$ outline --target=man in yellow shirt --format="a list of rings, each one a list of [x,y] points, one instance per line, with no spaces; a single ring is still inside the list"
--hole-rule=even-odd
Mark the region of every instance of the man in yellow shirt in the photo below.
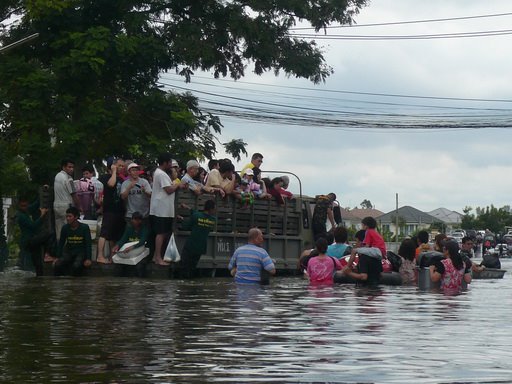
[[[245,173],[247,169],[252,169],[256,167],[261,168],[261,165],[263,161],[263,155],[260,153],[254,153],[252,156],[251,161],[249,164],[245,165],[240,173],[240,177],[244,177]]]

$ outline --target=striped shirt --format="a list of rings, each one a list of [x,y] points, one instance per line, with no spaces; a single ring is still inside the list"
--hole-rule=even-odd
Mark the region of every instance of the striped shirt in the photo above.
[[[235,282],[240,283],[260,283],[261,277],[261,272],[262,268],[270,272],[275,269],[275,267],[269,255],[265,249],[253,244],[247,244],[236,249],[229,263],[228,269],[231,270],[236,267],[237,269],[235,276]]]

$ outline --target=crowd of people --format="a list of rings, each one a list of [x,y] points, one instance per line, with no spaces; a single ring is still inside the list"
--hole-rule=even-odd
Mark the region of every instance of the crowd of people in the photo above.
[[[316,239],[315,248],[306,250],[302,254],[299,260],[299,264],[305,275],[313,285],[332,285],[336,276],[342,276],[354,280],[360,284],[371,285],[379,284],[383,272],[396,272],[400,274],[402,284],[413,285],[417,284],[421,267],[428,266],[428,276],[433,283],[439,283],[441,290],[450,294],[459,292],[464,286],[472,281],[472,273],[481,272],[487,268],[501,269],[501,264],[496,254],[484,254],[482,262],[478,265],[472,261],[474,254],[474,240],[469,237],[464,237],[460,245],[455,239],[450,238],[445,234],[437,234],[432,245],[429,240],[429,232],[420,230],[417,235],[403,240],[400,245],[397,254],[387,251],[385,243],[381,235],[376,230],[377,223],[373,217],[365,217],[361,224],[362,229],[354,235],[355,246],[348,245],[348,232],[346,228],[341,226],[333,227],[332,231],[328,232],[323,231]],[[328,205],[328,209],[332,209],[332,205]]]
[[[256,199],[274,199],[278,205],[294,197],[287,189],[289,181],[285,176],[267,180],[261,178],[262,154],[256,153],[238,175],[230,159],[209,160],[208,172],[193,158],[182,169],[168,152],[158,156],[156,167],[143,167],[133,161],[114,158],[106,159],[107,173],[95,178],[95,170],[90,164],[82,167],[82,177],[74,181],[74,161],[67,159],[62,161],[61,170],[55,177],[53,187],[53,203],[54,231],[41,229],[49,213],[48,208],[29,203],[28,199],[20,198],[17,220],[21,230],[20,244],[21,256],[30,258],[38,275],[43,274],[43,261],[54,263],[54,274],[79,274],[93,262],[90,227],[79,220],[94,220],[101,215],[101,229],[99,234],[96,259],[97,263],[111,263],[113,254],[123,252],[133,254],[151,244],[152,261],[159,265],[170,265],[164,256],[166,245],[174,229],[176,191],[187,190],[196,195],[207,194],[222,197],[233,196],[244,208]],[[378,233],[376,219],[366,216],[361,223],[362,229],[355,234],[353,247],[348,244],[348,230],[340,225],[341,217],[336,218],[336,194],[330,193],[316,197],[311,226],[316,248],[304,251],[299,263],[312,284],[333,284],[335,274],[369,285],[378,284],[383,272],[398,271],[404,284],[415,284],[418,279],[418,267],[423,256],[430,256],[429,271],[431,282],[439,282],[443,290],[460,290],[463,282],[471,283],[471,273],[486,268],[500,268],[499,260],[486,257],[479,266],[472,262],[473,239],[464,237],[461,246],[443,234],[436,235],[434,245],[430,245],[428,232],[422,230],[414,237],[403,240],[396,254],[388,252],[383,237]],[[181,227],[191,232],[181,252],[181,272],[184,277],[192,277],[201,256],[206,252],[208,234],[216,227],[215,199],[208,199],[202,211],[191,210],[189,218]],[[248,244],[236,250],[227,266],[237,281],[249,283],[261,280],[262,271],[275,275],[275,264],[263,247],[263,234],[258,228],[251,228],[248,233]],[[54,233],[56,247],[52,250],[51,241]],[[327,231],[327,223],[331,223],[331,229]]]
[[[254,153],[250,161],[238,174],[230,159],[212,160],[208,162],[208,172],[194,159],[187,161],[183,167],[168,153],[162,153],[157,160],[157,166],[142,166],[131,160],[111,157],[106,160],[107,172],[96,179],[94,166],[87,164],[83,166],[80,179],[74,180],[75,162],[69,158],[61,161],[61,169],[54,178],[53,189],[53,230],[42,230],[45,217],[49,212],[48,208],[40,208],[37,202],[31,205],[27,198],[19,198],[17,221],[21,230],[20,259],[31,259],[38,275],[42,273],[43,261],[54,263],[56,274],[68,272],[78,274],[92,262],[91,245],[91,236],[87,225],[79,222],[85,220],[95,220],[101,215],[101,228],[98,239],[96,263],[111,263],[113,253],[131,251],[135,248],[146,246],[152,238],[152,261],[159,265],[169,265],[168,261],[164,260],[165,245],[173,230],[175,213],[175,193],[180,190],[189,190],[196,195],[207,194],[213,197],[206,202],[203,212],[192,211],[188,222],[183,223],[183,229],[191,230],[191,236],[181,251],[184,274],[191,275],[201,255],[206,252],[206,238],[216,223],[214,195],[221,197],[231,196],[240,202],[242,208],[252,204],[255,199],[275,199],[277,204],[283,204],[285,200],[293,198],[293,194],[287,191],[289,180],[286,176],[269,179],[262,178],[261,169],[263,158],[262,153]],[[138,244],[127,249],[122,246],[135,240]],[[56,247],[50,247],[52,234],[55,240]],[[44,248],[44,259],[40,256]]]

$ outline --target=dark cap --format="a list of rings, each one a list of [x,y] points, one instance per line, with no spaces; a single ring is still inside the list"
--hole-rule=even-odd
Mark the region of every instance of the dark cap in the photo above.
[[[137,212],[133,212],[132,217],[132,219],[141,219],[141,220],[143,219],[143,215],[140,212],[136,211]]]

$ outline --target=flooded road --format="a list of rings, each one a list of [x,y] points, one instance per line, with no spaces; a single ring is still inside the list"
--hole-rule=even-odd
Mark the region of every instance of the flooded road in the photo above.
[[[291,277],[275,278],[268,287],[240,287],[225,279],[205,279],[190,281],[172,281],[107,278],[35,278],[6,273],[0,276],[0,383],[162,383],[249,382],[424,383],[481,382],[508,383],[512,381],[512,261],[503,259],[503,268],[510,270],[502,280],[475,280],[468,291],[456,297],[447,297],[437,293],[421,292],[414,287],[397,287],[385,286],[372,290],[351,286],[311,289],[303,279]]]

